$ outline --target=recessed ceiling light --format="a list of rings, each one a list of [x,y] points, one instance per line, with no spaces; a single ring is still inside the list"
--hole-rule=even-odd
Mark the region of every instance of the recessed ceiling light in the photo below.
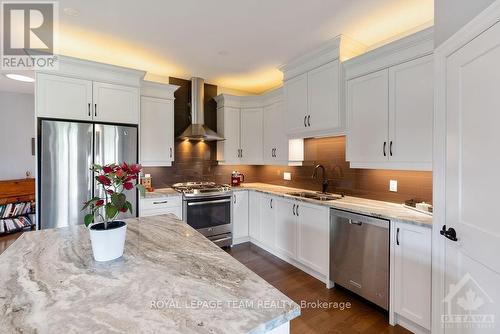
[[[80,12],[77,9],[68,7],[66,8],[64,8],[63,11],[66,15],[75,17],[79,16]]]
[[[7,78],[19,81],[26,82],[33,82],[36,80],[32,78],[31,77],[18,74],[14,74],[10,73],[9,74],[5,74],[5,75]]]

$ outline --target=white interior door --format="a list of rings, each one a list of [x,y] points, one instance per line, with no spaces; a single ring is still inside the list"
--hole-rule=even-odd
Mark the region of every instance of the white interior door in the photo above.
[[[347,144],[347,160],[357,162],[381,162],[388,161],[388,85],[388,69],[384,69],[364,76],[349,80],[348,87],[347,105],[349,118]]]
[[[445,188],[446,204],[445,216],[446,228],[454,228],[458,241],[445,240],[445,309],[445,333],[498,333],[500,329],[500,262],[498,255],[500,248],[500,224],[497,216],[498,208],[498,191],[500,187],[500,152],[499,148],[500,138],[500,67],[498,63],[500,56],[500,24],[496,24],[467,44],[449,57],[446,61],[446,174]],[[453,315],[458,315],[459,319],[465,319],[469,323],[457,323],[457,318]]]

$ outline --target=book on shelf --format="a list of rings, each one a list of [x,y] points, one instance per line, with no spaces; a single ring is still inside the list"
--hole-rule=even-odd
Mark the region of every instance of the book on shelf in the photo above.
[[[9,233],[32,227],[36,225],[35,216],[35,206],[34,202],[20,202],[18,203],[11,203],[3,205],[0,205],[0,234]]]

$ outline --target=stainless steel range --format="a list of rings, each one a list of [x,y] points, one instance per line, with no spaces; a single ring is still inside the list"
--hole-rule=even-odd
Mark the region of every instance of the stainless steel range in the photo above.
[[[188,182],[174,184],[172,188],[183,194],[183,220],[186,222],[220,247],[227,247],[232,245],[232,191],[230,185],[218,184],[211,182]]]

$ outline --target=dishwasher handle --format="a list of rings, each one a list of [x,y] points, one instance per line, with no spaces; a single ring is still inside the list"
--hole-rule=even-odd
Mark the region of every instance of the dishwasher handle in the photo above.
[[[353,225],[362,226],[363,224],[362,222],[351,219],[349,219],[349,224]]]

